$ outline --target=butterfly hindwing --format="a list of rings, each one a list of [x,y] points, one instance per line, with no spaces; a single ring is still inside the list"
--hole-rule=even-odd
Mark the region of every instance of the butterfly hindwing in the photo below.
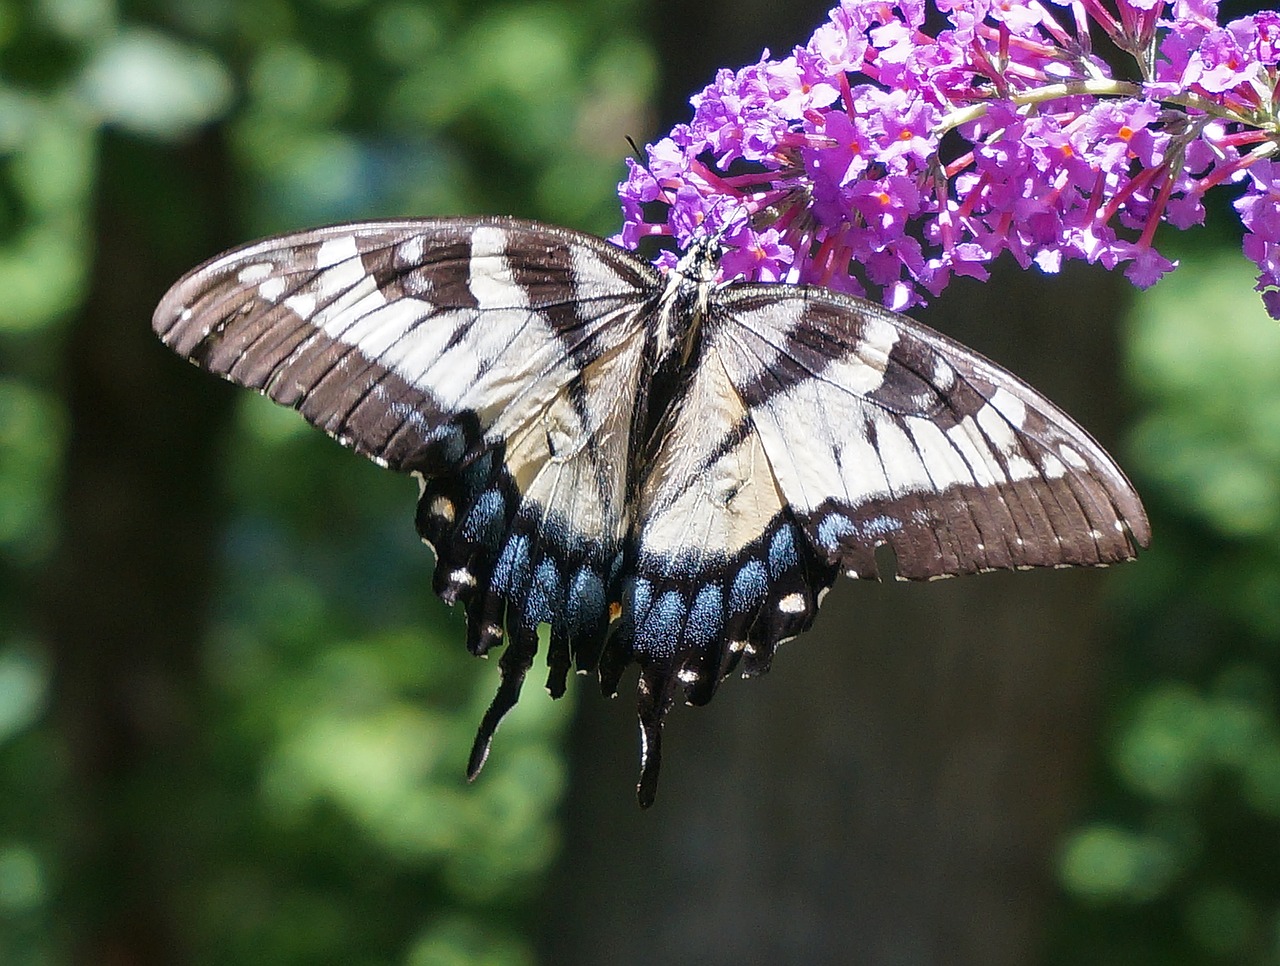
[[[813,544],[852,577],[878,577],[875,549],[885,544],[893,549],[899,576],[918,579],[1004,568],[1105,564],[1131,558],[1150,536],[1141,503],[1117,466],[1080,426],[1029,386],[976,353],[910,319],[864,301],[820,289],[743,285],[723,288],[720,303],[732,331],[717,343],[737,389],[760,433],[779,486]]]
[[[643,805],[652,801],[659,764],[662,720],[680,691],[690,704],[706,704],[721,680],[741,662],[748,675],[768,670],[776,644],[807,629],[816,615],[820,595],[830,586],[836,571],[811,548],[790,511],[769,466],[761,440],[718,359],[703,358],[658,435],[653,456],[646,462],[639,489],[634,537],[624,571],[621,619],[607,646],[601,681],[610,693],[622,669],[633,659],[640,664],[639,707],[643,741],[640,797]]]

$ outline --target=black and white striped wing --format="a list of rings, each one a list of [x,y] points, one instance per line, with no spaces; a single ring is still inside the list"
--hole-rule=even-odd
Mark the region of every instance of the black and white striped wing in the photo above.
[[[718,291],[713,352],[721,360],[760,440],[779,490],[810,542],[826,559],[853,577],[877,577],[876,547],[892,547],[899,577],[920,579],[1006,568],[1106,564],[1129,559],[1150,540],[1149,526],[1139,498],[1120,469],[1083,428],[1026,383],[977,354],[921,324],[866,301],[815,288],[739,285]]]
[[[481,654],[510,633],[501,663],[503,683],[479,733],[469,768],[478,771],[497,722],[514,701],[535,653],[537,624],[551,624],[549,689],[558,696],[573,658],[590,665],[607,629],[618,560],[631,521],[625,503],[632,412],[642,371],[643,327],[659,278],[646,263],[592,236],[506,218],[417,220],[336,226],[267,240],[220,256],[181,279],[159,304],[153,324],[165,343],[202,367],[294,408],[335,438],[381,464],[421,476],[418,530],[436,551],[435,590],[448,601],[467,605],[469,649]]]

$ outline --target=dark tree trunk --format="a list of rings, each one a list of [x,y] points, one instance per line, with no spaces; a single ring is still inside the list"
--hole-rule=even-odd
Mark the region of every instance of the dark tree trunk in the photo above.
[[[224,146],[213,131],[179,151],[105,132],[102,142],[95,220],[93,270],[84,310],[69,329],[65,343],[66,402],[71,422],[61,503],[63,530],[46,586],[45,627],[53,648],[56,719],[68,752],[70,839],[67,935],[76,963],[141,965],[182,963],[188,957],[178,938],[176,901],[199,861],[182,776],[200,768],[192,717],[198,713],[197,644],[202,634],[219,520],[214,452],[228,413],[229,395],[177,365],[149,330],[151,313],[161,293],[184,271],[228,242],[233,208]]]
[[[707,709],[676,709],[666,728],[663,781],[654,809],[641,814],[634,804],[636,736],[629,685],[617,704],[584,695],[573,740],[573,771],[562,859],[548,899],[545,960],[559,964],[694,961],[709,964],[841,963],[1011,966],[1040,960],[1044,917],[1053,892],[1053,855],[1078,798],[1095,722],[1095,701],[1102,658],[1096,606],[1107,572],[1042,571],[988,575],[927,584],[838,584],[812,633],[782,648],[769,677],[753,682],[728,681]],[[992,356],[1040,388],[1109,444],[1118,428],[1114,335],[1125,282],[1100,270],[1076,268],[1057,279],[1006,269],[985,285],[957,283],[923,319]],[[754,23],[750,3],[695,5],[708,13],[695,44],[685,32],[667,35],[669,79],[684,86],[666,99],[676,106],[722,65],[750,62],[765,44],[784,51],[802,35],[718,42],[726,25]],[[805,13],[787,7],[788,25],[806,34],[824,15],[826,3]],[[695,66],[675,60],[692,56],[710,58]]]

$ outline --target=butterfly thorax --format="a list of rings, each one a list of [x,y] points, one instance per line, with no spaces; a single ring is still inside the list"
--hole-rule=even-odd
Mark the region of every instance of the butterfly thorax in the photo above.
[[[687,366],[694,354],[694,348],[707,311],[711,293],[714,289],[721,254],[719,241],[713,238],[701,238],[693,242],[668,275],[667,283],[659,302],[656,331],[656,363],[659,368],[673,355],[678,355],[680,367]]]
[[[645,378],[641,381],[634,411],[631,438],[629,486],[633,493],[638,487],[655,449],[676,412],[699,362],[703,328],[720,260],[720,243],[710,238],[695,240],[668,274],[665,287],[657,300],[645,351]]]

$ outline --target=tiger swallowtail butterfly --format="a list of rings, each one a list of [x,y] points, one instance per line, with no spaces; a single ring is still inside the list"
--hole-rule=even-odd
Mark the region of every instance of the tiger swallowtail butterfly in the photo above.
[[[748,676],[768,670],[777,644],[807,630],[837,573],[875,579],[877,547],[890,547],[899,577],[915,580],[1004,568],[1107,564],[1132,558],[1151,536],[1141,501],[1116,464],[1074,420],[1014,375],[932,329],[871,302],[816,287],[715,281],[721,248],[713,238],[695,242],[670,273],[594,236],[520,220],[489,217],[387,221],[335,226],[276,237],[222,254],[182,278],[161,300],[153,324],[164,343],[199,366],[292,408],[347,447],[420,481],[416,528],[435,552],[434,591],[466,611],[468,649],[481,656],[505,640],[497,695],[482,719],[467,768],[474,779],[537,654],[539,625],[549,625],[547,689],[559,698],[571,666],[596,671],[607,695],[633,660],[639,665],[640,804],[649,806],[657,789],[662,721],[679,695],[699,706],[736,667]]]

